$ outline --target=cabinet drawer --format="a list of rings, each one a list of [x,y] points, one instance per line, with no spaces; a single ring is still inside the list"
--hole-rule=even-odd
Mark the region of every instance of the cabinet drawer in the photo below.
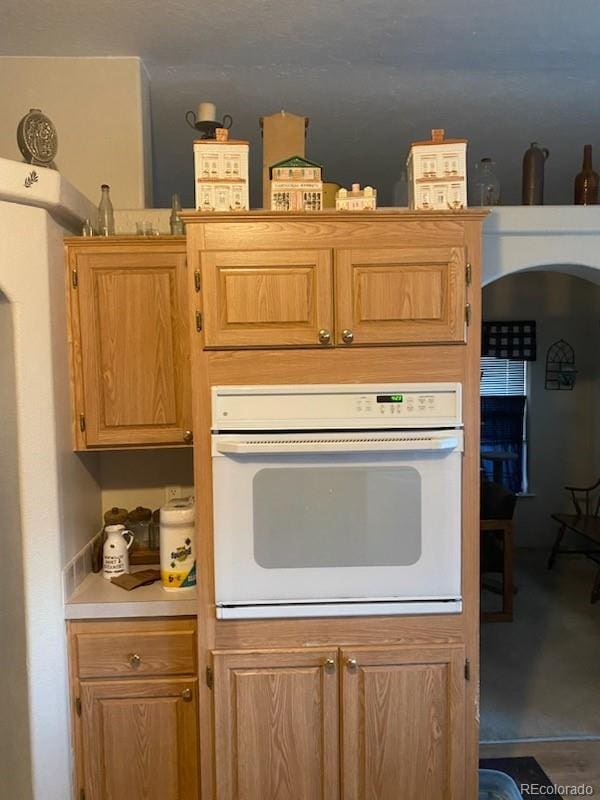
[[[194,674],[196,670],[196,646],[194,630],[175,630],[171,631],[123,632],[119,633],[79,633],[76,637],[76,645],[78,664],[78,674],[80,678],[155,675]]]

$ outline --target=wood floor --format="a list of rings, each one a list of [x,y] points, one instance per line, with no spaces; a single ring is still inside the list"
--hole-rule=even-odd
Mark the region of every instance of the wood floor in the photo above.
[[[528,756],[533,756],[554,783],[567,786],[582,784],[592,785],[594,791],[592,795],[585,795],[600,799],[600,740],[593,741],[562,741],[505,743],[480,745],[480,756],[486,758]]]

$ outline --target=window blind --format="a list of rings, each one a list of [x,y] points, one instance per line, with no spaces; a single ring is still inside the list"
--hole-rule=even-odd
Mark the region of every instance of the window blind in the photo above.
[[[482,396],[526,396],[526,362],[492,357],[481,357],[481,387],[480,391]]]

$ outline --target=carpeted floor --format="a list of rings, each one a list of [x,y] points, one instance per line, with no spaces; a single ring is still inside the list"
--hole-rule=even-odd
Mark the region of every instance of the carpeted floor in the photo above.
[[[600,737],[600,603],[591,606],[589,597],[596,565],[581,557],[562,556],[550,572],[546,570],[547,551],[526,550],[515,553],[515,580],[519,590],[515,597],[515,621],[511,623],[490,623],[481,625],[481,741],[503,741],[527,738],[540,739]]]

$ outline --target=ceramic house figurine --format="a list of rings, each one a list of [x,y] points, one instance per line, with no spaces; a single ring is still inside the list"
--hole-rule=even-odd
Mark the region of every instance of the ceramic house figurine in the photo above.
[[[272,165],[270,169],[271,187],[271,210],[280,211],[320,211],[323,206],[323,193],[322,170],[321,166],[303,157],[297,155]]]
[[[376,206],[377,191],[373,187],[367,186],[360,190],[360,184],[354,183],[350,191],[342,187],[336,194],[336,210],[360,211],[365,210],[375,210]]]
[[[249,209],[248,169],[249,153],[249,145],[248,141],[228,139],[228,130],[219,127],[216,131],[216,139],[204,139],[194,141],[194,155],[196,188],[195,195],[196,207],[198,211],[236,211]]]
[[[413,209],[436,210],[460,209],[467,206],[466,139],[444,139],[444,129],[433,129],[431,140],[413,142],[408,155],[407,164],[409,199],[409,207]]]

